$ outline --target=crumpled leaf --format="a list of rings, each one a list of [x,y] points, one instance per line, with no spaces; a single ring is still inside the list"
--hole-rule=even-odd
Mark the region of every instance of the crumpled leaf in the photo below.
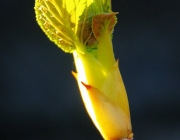
[[[115,25],[117,21],[116,20],[116,16],[114,16],[118,13],[110,12],[112,13],[106,13],[97,15],[93,17],[92,23],[92,27],[94,35],[98,41],[99,36],[100,38],[106,29],[107,30],[108,30],[109,35],[111,35]]]
[[[111,10],[110,2],[109,1],[111,0],[35,0],[35,8],[36,18],[38,23],[42,29],[51,41],[52,41],[65,52],[70,52],[70,53],[77,49],[79,42],[84,45],[91,46],[95,44],[96,43],[96,39],[93,34],[91,25],[93,16],[103,13],[108,12]]]
[[[74,50],[75,50],[74,38],[75,38],[74,34],[72,30],[75,26],[70,20],[71,16],[68,12],[62,5],[63,5],[62,0],[36,0],[35,5],[36,20],[42,29],[51,41],[53,41],[59,47],[66,52],[71,52]]]

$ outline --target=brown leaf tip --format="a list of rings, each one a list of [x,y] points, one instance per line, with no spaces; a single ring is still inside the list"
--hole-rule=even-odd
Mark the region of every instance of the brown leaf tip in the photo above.
[[[117,21],[116,20],[116,16],[115,16],[117,13],[118,12],[114,13],[115,12],[111,13],[100,14],[93,17],[92,26],[93,31],[94,35],[96,38],[97,39],[100,37],[105,29],[108,28],[108,29],[111,34]]]
[[[91,87],[92,86],[88,85],[81,81],[81,82],[85,87],[86,89],[90,89]]]

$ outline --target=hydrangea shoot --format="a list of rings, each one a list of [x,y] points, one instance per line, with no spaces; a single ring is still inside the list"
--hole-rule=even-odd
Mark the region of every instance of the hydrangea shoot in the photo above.
[[[37,22],[48,37],[52,41],[60,48],[67,53],[72,53],[74,57],[77,73],[73,72],[72,73],[76,79],[78,84],[83,102],[88,113],[93,122],[105,140],[132,140],[133,136],[130,117],[129,104],[124,84],[119,70],[118,61],[115,61],[112,44],[112,32],[117,21],[116,16],[117,12],[112,12],[111,7],[111,0],[35,0],[35,10]]]

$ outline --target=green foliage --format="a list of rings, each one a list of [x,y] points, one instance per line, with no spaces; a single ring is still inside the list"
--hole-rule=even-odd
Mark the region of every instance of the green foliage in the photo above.
[[[110,0],[93,0],[95,1],[89,0],[36,0],[35,3],[35,9],[36,17],[37,21],[41,28],[45,33],[51,41],[52,41],[65,52],[70,52],[70,53],[77,49],[77,44],[81,44],[85,46],[86,46],[88,51],[92,48],[93,50],[96,48],[97,40],[94,35],[92,28],[92,20],[95,15],[111,12],[111,7]]]

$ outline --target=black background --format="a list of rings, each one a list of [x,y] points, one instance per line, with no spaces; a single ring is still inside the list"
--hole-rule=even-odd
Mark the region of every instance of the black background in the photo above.
[[[72,55],[64,53],[51,42],[47,38],[36,23],[34,11],[34,0],[7,0],[0,3],[0,64],[0,139],[5,140],[66,140],[102,140],[101,136],[92,123],[87,114],[82,103],[77,84],[70,71],[75,70]],[[113,40],[115,57],[120,59],[120,68],[126,87],[129,99],[134,136],[135,140],[180,140],[180,43],[180,0],[113,0],[113,11],[118,11],[118,22],[115,28]]]

